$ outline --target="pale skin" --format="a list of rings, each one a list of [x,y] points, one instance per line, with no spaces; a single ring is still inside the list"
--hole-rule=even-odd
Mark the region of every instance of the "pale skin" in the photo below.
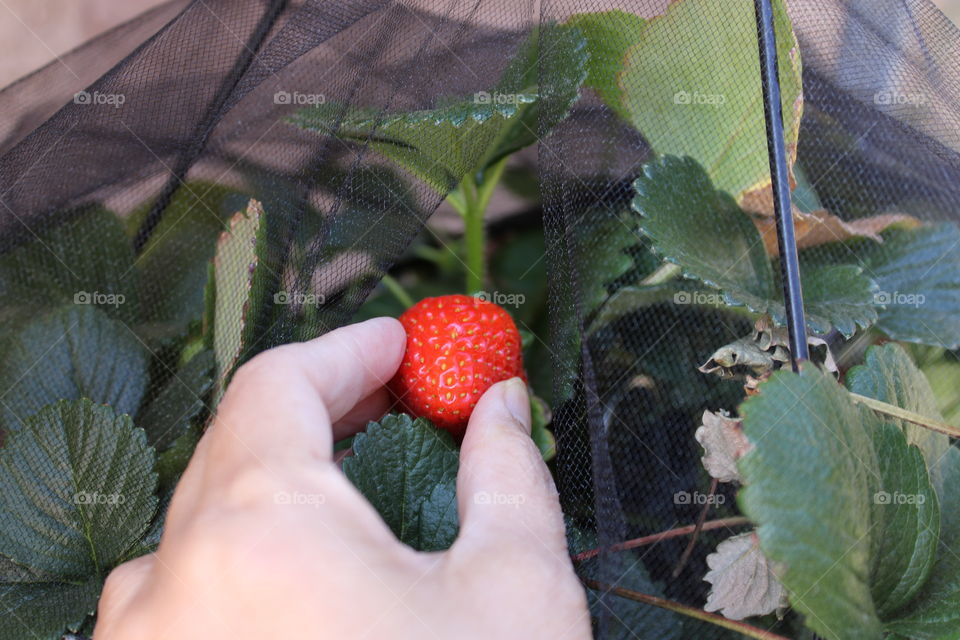
[[[391,401],[383,385],[398,369],[405,343],[404,331],[396,320],[381,318],[335,330],[311,342],[282,346],[259,355],[238,371],[176,490],[158,552],[118,566],[108,578],[99,606],[95,640],[316,638],[359,639],[584,639],[591,635],[584,591],[574,572],[565,542],[564,524],[554,483],[530,435],[530,416],[526,388],[519,379],[499,383],[486,392],[473,412],[462,447],[457,489],[461,533],[450,550],[440,553],[419,553],[401,543],[333,461],[332,444],[385,413]]]

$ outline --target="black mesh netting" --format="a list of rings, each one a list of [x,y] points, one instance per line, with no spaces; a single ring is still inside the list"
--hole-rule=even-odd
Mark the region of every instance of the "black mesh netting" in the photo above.
[[[589,583],[596,636],[603,638],[727,638],[740,633],[615,592],[616,587],[738,619],[773,637],[854,637],[955,638],[960,630],[960,526],[952,506],[955,451],[944,432],[960,418],[960,105],[960,33],[926,0],[789,0],[773,3],[800,269],[814,361],[802,376],[771,371],[790,368],[764,121],[754,6],[749,0],[245,0],[172,0],[84,45],[0,92],[0,438],[0,639],[90,634],[104,567],[76,551],[76,522],[114,530],[150,511],[108,565],[153,549],[172,487],[230,371],[256,353],[366,317],[400,314],[402,298],[465,292],[464,278],[511,312],[525,337],[525,363],[533,390],[544,400],[556,446],[549,463],[559,488],[579,572]],[[103,503],[130,425],[99,414],[101,404],[131,416],[153,449],[123,463],[149,467],[157,454],[159,510]],[[470,217],[486,216],[481,252],[470,249]],[[84,442],[83,421],[112,425]],[[717,546],[733,536],[738,551],[720,555]],[[865,410],[863,396],[887,405]],[[702,532],[676,531],[703,520]]]

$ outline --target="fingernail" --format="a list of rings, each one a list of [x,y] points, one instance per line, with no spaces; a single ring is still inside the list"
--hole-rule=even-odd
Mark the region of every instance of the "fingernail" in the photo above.
[[[528,433],[531,429],[530,402],[526,385],[523,380],[518,377],[510,378],[504,385],[503,398],[506,407],[515,420],[521,424]]]

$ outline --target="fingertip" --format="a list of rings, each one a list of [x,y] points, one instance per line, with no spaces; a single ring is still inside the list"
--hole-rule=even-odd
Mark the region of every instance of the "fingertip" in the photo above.
[[[519,425],[528,435],[531,431],[532,426],[531,419],[531,414],[530,399],[526,384],[520,377],[513,377],[503,382],[503,400],[506,407]]]
[[[396,318],[381,316],[351,325],[351,328],[363,336],[362,340],[371,342],[377,346],[377,356],[390,364],[393,370],[397,369],[406,349],[406,333],[402,324]]]
[[[474,431],[489,428],[499,428],[503,425],[510,426],[529,434],[531,429],[531,418],[529,402],[529,396],[526,385],[518,376],[494,384],[484,393],[471,414],[467,431],[468,438],[472,428]]]
[[[403,339],[405,340],[406,334],[402,324],[395,318],[385,316],[377,317],[358,323],[353,326],[360,327],[368,327],[377,332],[391,335],[388,336],[396,341]]]

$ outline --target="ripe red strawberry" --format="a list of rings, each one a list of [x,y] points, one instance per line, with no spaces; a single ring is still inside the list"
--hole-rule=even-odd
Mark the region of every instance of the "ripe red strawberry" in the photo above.
[[[517,376],[524,378],[520,335],[510,315],[498,305],[468,295],[447,295],[422,300],[402,314],[399,319],[407,333],[406,351],[398,371],[389,386],[406,410],[414,416],[426,418],[459,437],[464,434],[468,419],[480,396],[494,383]]]

